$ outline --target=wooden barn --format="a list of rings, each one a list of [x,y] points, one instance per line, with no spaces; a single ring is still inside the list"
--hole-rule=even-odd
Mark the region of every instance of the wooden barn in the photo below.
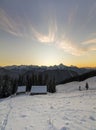
[[[25,93],[26,91],[26,86],[18,86],[16,94]]]
[[[31,89],[30,94],[32,95],[43,94],[47,94],[47,86],[32,86]]]

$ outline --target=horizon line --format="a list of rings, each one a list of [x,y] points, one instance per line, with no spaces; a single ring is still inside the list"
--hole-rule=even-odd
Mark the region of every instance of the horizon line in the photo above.
[[[96,66],[85,66],[71,65],[65,65],[62,63],[58,64],[50,65],[43,65],[29,64],[20,64],[6,65],[0,65],[0,67],[5,67],[18,66],[33,66],[44,67],[42,66],[46,67],[50,67],[62,65],[67,67],[71,67],[84,68],[96,68]]]

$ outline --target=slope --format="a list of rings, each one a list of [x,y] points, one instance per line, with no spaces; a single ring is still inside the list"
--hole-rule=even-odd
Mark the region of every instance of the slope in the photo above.
[[[96,130],[96,94],[95,85],[96,77],[88,79],[85,81],[81,82],[82,86],[86,81],[88,82],[90,86],[90,90],[86,91],[83,88],[83,91],[78,91],[77,86],[75,86],[80,84],[74,82],[65,85],[57,86],[57,93],[53,94],[48,93],[47,95],[38,95],[34,96],[24,95],[19,95],[14,97],[10,97],[6,99],[0,100],[0,129],[3,130]]]

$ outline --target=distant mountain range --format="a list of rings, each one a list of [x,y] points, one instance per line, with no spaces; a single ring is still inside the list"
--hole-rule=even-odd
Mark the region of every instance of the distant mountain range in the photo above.
[[[33,73],[37,75],[40,74],[44,75],[42,76],[48,75],[49,79],[53,79],[51,78],[55,77],[56,83],[59,83],[66,80],[67,79],[68,79],[82,75],[88,73],[88,72],[96,70],[95,68],[80,68],[73,66],[66,66],[62,64],[58,65],[50,66],[49,67],[45,66],[35,66],[31,65],[27,66],[26,65],[16,66],[17,65],[10,66],[0,67],[0,76],[8,75],[9,76],[13,78],[18,78],[20,74],[21,75],[25,75],[24,76],[28,75],[32,75]]]

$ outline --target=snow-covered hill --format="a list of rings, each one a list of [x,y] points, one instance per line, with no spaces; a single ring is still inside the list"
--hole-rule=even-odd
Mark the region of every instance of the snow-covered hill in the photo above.
[[[14,97],[10,97],[6,99],[0,100],[0,130],[96,130],[96,77],[94,77],[80,83],[74,82],[68,84],[62,85],[58,85],[57,88],[57,93],[53,94],[48,93],[47,95],[37,95],[33,96],[25,95],[19,95]],[[90,88],[87,92],[84,88],[86,81],[88,82]],[[78,91],[78,87],[80,84],[82,87],[82,91]]]
[[[77,81],[64,84],[60,85],[59,84],[56,88],[58,93],[59,92],[62,93],[63,92],[64,93],[69,92],[73,92],[78,91],[80,85],[81,87],[82,92],[84,89],[85,91],[85,86],[87,82],[89,86],[89,92],[91,90],[95,91],[93,90],[96,90],[96,75],[95,77],[89,78],[83,81],[79,82]]]

